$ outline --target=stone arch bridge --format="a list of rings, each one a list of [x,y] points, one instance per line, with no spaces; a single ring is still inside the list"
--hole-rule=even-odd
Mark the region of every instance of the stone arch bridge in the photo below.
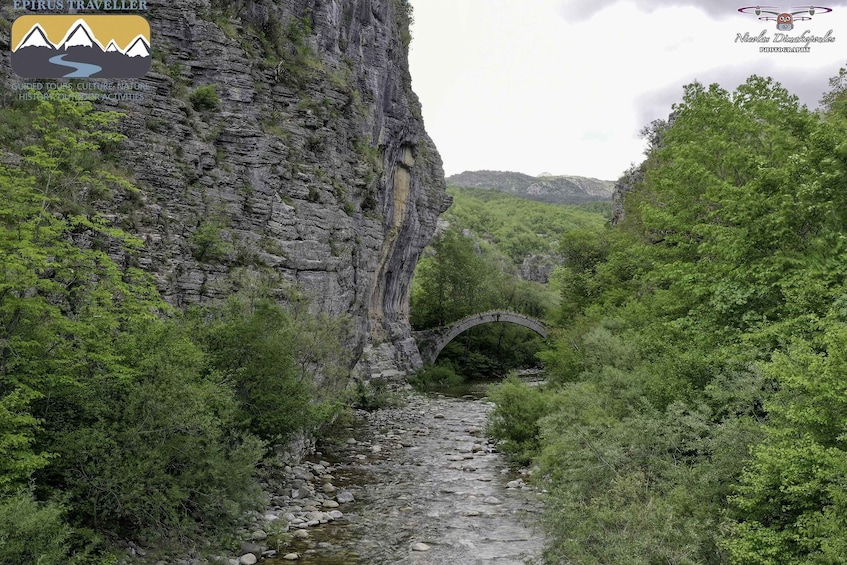
[[[416,340],[422,360],[426,363],[434,363],[443,348],[456,337],[467,330],[478,325],[489,323],[510,323],[526,327],[544,338],[548,337],[548,330],[544,323],[537,319],[513,312],[503,311],[487,311],[464,318],[444,327],[412,332],[412,337]]]

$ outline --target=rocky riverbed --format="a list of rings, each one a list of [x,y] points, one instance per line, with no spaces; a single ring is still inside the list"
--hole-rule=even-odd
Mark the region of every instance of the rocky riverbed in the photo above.
[[[372,564],[511,564],[539,562],[543,541],[540,529],[533,527],[542,504],[536,492],[508,470],[505,459],[483,435],[486,416],[493,405],[475,396],[456,397],[412,394],[402,407],[359,413],[359,423],[347,430],[349,436],[334,446],[325,446],[319,455],[285,470],[284,476],[273,487],[269,510],[256,518],[256,527],[242,547],[243,554],[229,563],[251,564],[255,556],[268,565],[294,562],[315,565]],[[287,525],[288,532],[275,536]]]

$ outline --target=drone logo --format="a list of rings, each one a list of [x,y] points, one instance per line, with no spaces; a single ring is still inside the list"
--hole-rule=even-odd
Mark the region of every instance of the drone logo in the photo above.
[[[754,6],[739,8],[738,11],[745,14],[754,14],[764,21],[776,21],[778,31],[791,31],[794,26],[794,21],[798,21],[811,20],[816,13],[829,13],[833,9],[825,7],[808,5],[810,6],[806,6],[792,7],[785,10],[779,7],[767,6]]]

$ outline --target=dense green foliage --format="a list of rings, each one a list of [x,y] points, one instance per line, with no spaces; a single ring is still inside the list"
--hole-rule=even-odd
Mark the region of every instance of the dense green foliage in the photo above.
[[[483,250],[475,239],[451,226],[432,246],[432,253],[422,259],[417,267],[412,292],[412,323],[415,328],[422,329],[443,326],[469,315],[495,309],[515,311],[541,318],[553,307],[555,296],[537,283],[520,280],[514,273],[514,269],[492,248]],[[456,378],[447,374],[457,371],[467,376],[478,378],[506,372],[513,367],[531,365],[535,363],[535,354],[541,346],[540,338],[529,330],[509,324],[491,324],[471,328],[448,345],[439,358],[448,365],[433,380],[422,374],[418,382],[455,382]]]
[[[137,191],[111,162],[110,147],[122,139],[116,131],[119,114],[94,111],[88,102],[74,100],[66,89],[55,98],[1,110],[3,117],[31,123],[4,148],[21,156],[21,167],[0,166],[0,497],[0,560],[4,563],[60,563],[108,561],[114,542],[131,538],[167,551],[177,541],[181,550],[218,531],[230,530],[258,500],[256,465],[267,451],[283,444],[302,429],[316,429],[339,409],[339,385],[348,365],[340,343],[346,332],[345,323],[308,314],[293,290],[287,308],[269,299],[268,286],[244,281],[243,291],[226,302],[175,313],[162,301],[146,274],[127,266],[140,243],[97,212],[106,199],[131,200]],[[315,389],[317,375],[327,376],[320,392]]]
[[[557,320],[563,327],[554,350],[542,353],[550,375],[544,411],[528,400],[539,394],[511,382],[493,395],[499,401],[491,431],[520,453],[537,453],[538,476],[550,493],[546,522],[549,535],[548,559],[557,563],[719,563],[754,564],[842,563],[847,548],[844,476],[847,469],[845,370],[847,262],[844,232],[847,210],[847,125],[842,80],[835,78],[823,112],[811,113],[774,80],[752,77],[733,92],[696,83],[686,86],[670,123],[656,123],[642,181],[626,199],[626,220],[599,238],[572,231],[561,239],[563,262],[555,276],[563,295]]]
[[[538,257],[552,265],[561,252],[560,241],[563,234],[575,231],[595,235],[601,231],[606,221],[603,215],[574,206],[542,204],[493,190],[451,187],[452,205],[444,217],[451,225],[432,244],[419,263],[413,284],[411,317],[413,326],[418,329],[443,326],[469,315],[490,310],[508,310],[543,319],[555,311],[559,300],[555,291],[548,285],[524,280],[518,272],[523,260]],[[510,369],[536,365],[536,353],[543,348],[542,340],[530,330],[509,324],[488,324],[472,328],[447,345],[439,358],[441,365],[434,370],[425,370],[415,381],[420,387],[447,386],[454,384],[463,377],[484,378],[506,374]]]

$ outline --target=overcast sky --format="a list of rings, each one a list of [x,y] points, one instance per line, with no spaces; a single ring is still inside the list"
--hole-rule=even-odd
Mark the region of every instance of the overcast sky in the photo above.
[[[757,36],[764,30],[774,46],[789,45],[774,43],[776,23],[736,12],[747,3],[722,0],[412,0],[415,20],[410,60],[414,89],[422,101],[424,121],[442,156],[446,174],[479,169],[510,170],[535,175],[545,172],[614,180],[632,163],[641,162],[644,145],[637,132],[655,118],[666,118],[673,103],[680,99],[683,85],[693,81],[716,82],[731,90],[753,73],[774,78],[813,109],[828,86],[828,80],[847,64],[847,0],[818,4],[834,9],[829,13],[816,12],[810,21],[795,21],[790,37],[809,30],[811,35],[824,36],[831,29],[835,43],[811,45],[811,53],[759,53],[760,44],[735,42],[738,33]],[[771,4],[773,10],[802,6]]]

